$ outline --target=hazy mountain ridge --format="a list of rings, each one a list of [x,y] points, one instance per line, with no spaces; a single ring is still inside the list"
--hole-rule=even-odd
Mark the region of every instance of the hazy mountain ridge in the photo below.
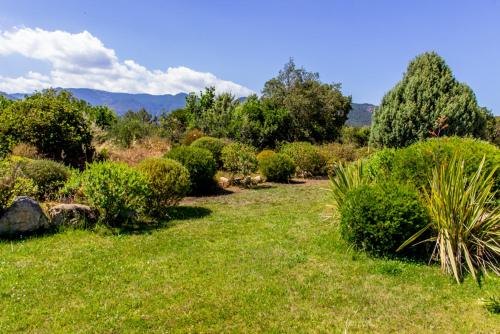
[[[154,115],[158,115],[164,112],[168,112],[185,106],[185,101],[186,93],[158,95],[144,94],[117,93],[85,88],[68,88],[67,90],[73,93],[75,97],[82,99],[93,105],[105,105],[115,110],[120,116],[129,110],[136,111],[143,108]],[[365,103],[361,104],[356,103],[352,103],[352,109],[349,115],[348,125],[358,126],[371,125],[371,120],[372,112],[375,107],[374,105]],[[0,92],[0,94],[11,99],[22,99],[26,94],[19,93],[11,94]]]

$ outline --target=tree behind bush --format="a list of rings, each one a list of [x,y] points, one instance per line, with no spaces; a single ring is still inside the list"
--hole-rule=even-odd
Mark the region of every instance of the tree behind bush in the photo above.
[[[12,103],[0,113],[0,137],[6,141],[23,142],[35,145],[39,152],[45,157],[76,166],[83,166],[85,162],[91,160],[94,150],[91,144],[92,136],[86,114],[90,107],[86,102],[74,98],[70,92],[49,89]]]
[[[210,151],[215,159],[217,164],[217,168],[222,168],[222,159],[221,157],[222,153],[222,149],[226,146],[226,142],[222,139],[205,136],[195,140],[190,146],[195,147],[206,149]]]
[[[457,81],[454,77],[451,70],[442,58],[433,52],[428,52],[417,57],[411,61],[403,78],[395,87],[384,96],[380,105],[374,112],[371,130],[371,142],[376,145],[391,147],[403,147],[432,136],[455,135],[480,137],[484,136],[486,117],[485,111],[478,107],[476,98],[470,87]]]

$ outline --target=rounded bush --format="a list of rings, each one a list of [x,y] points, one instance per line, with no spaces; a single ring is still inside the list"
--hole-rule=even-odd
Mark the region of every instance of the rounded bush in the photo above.
[[[222,153],[222,149],[226,146],[226,142],[224,140],[217,138],[205,136],[195,140],[190,146],[192,147],[196,147],[205,149],[211,152],[216,162],[218,168],[222,168],[222,161],[221,157]]]
[[[287,143],[282,146],[280,153],[284,154],[290,157],[296,166],[297,176],[306,177],[324,175],[325,171],[326,161],[320,152],[318,148],[307,142],[294,142],[292,143]]]
[[[138,166],[138,170],[146,176],[151,194],[148,199],[148,208],[152,213],[161,215],[165,213],[165,209],[178,203],[189,191],[190,186],[189,171],[180,163],[171,159],[153,158],[149,158],[142,161]]]
[[[425,208],[420,201],[418,192],[410,186],[391,182],[377,184],[363,185],[349,191],[340,209],[341,216],[340,229],[342,237],[356,248],[363,250],[375,255],[386,256],[396,256],[396,249],[409,238],[428,224],[429,219]]]
[[[70,172],[68,168],[62,164],[51,160],[39,160],[23,159],[20,165],[22,171],[25,176],[33,180],[38,189],[37,194],[37,198],[42,200],[54,198],[57,194],[60,188],[62,188],[70,176]]]
[[[276,154],[277,153],[272,150],[267,149],[263,150],[256,156],[259,166],[261,161],[262,160],[272,155]]]
[[[491,172],[495,166],[500,166],[500,149],[487,142],[475,139],[455,137],[442,137],[419,142],[402,149],[384,149],[376,153],[368,160],[367,165],[368,172],[373,176],[377,178],[384,177],[388,177],[403,183],[409,182],[419,188],[428,186],[429,180],[432,174],[432,168],[442,163],[447,163],[452,157],[456,155],[465,161],[466,174],[471,175],[476,171],[484,156],[486,157],[484,169],[487,172]],[[500,190],[500,183],[499,172],[497,169],[494,190]]]
[[[262,174],[268,181],[277,182],[288,182],[293,175],[296,167],[292,160],[287,156],[283,154],[275,153],[263,158],[259,161],[259,167]]]
[[[180,146],[175,148],[174,148],[166,154],[166,157],[180,162],[189,171],[191,186],[191,193],[195,194],[200,193],[205,193],[214,187],[214,178],[216,171],[216,162],[209,150],[196,147],[184,146]]]
[[[240,175],[247,176],[256,171],[258,166],[257,159],[255,155],[255,149],[251,146],[236,142],[226,146],[222,151],[222,158],[223,164],[225,169],[235,175]]]
[[[88,165],[86,169],[81,173],[74,173],[68,182],[68,185],[83,196],[87,201],[90,206],[99,210],[101,222],[116,226],[135,219],[138,214],[144,212],[146,205],[146,200],[150,195],[147,179],[137,170],[123,163],[109,162],[96,162]]]
[[[196,140],[205,136],[205,134],[202,130],[195,128],[194,129],[188,130],[185,134],[182,144],[188,146]]]

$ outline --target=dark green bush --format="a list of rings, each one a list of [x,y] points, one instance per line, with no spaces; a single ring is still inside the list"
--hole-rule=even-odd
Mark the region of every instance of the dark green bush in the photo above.
[[[389,177],[397,181],[405,183],[408,182],[419,188],[428,186],[429,180],[431,176],[433,167],[446,162],[456,155],[465,161],[465,166],[467,175],[472,175],[477,169],[483,157],[486,156],[484,171],[489,172],[496,166],[500,166],[500,149],[489,143],[484,141],[469,138],[451,137],[442,137],[416,143],[403,149],[384,149],[376,153],[368,160],[367,165],[368,172],[376,178]],[[500,190],[500,183],[499,172],[497,171],[494,190]]]
[[[88,165],[86,169],[81,173],[74,173],[67,183],[62,192],[67,195],[72,193],[83,197],[91,207],[98,209],[101,221],[112,226],[117,226],[135,220],[137,216],[145,211],[146,207],[146,200],[150,195],[147,179],[140,172],[129,166],[123,163],[107,162],[96,162]]]
[[[226,146],[226,142],[224,140],[217,138],[205,136],[195,140],[190,146],[195,147],[201,148],[209,150],[212,154],[216,162],[218,168],[222,168],[222,149]]]
[[[37,93],[11,104],[0,113],[0,141],[15,143],[22,142],[34,145],[40,154],[50,159],[81,167],[92,158],[94,149],[91,143],[92,137],[89,121],[87,120],[86,113],[90,107],[85,101],[74,98],[70,92],[50,89],[41,93]],[[5,145],[0,143],[0,149]]]
[[[296,167],[292,160],[286,155],[277,153],[275,153],[262,158],[259,161],[259,168],[262,174],[266,179],[267,181],[278,182],[288,182],[295,172]]]
[[[397,184],[393,182],[363,185],[349,191],[340,209],[341,216],[340,225],[341,234],[344,239],[358,249],[364,250],[372,254],[382,256],[395,256],[397,248],[418,231],[427,225],[429,220],[425,207],[421,204],[418,192],[410,186]]]
[[[191,184],[191,193],[194,194],[205,193],[211,190],[214,185],[214,178],[216,171],[216,163],[210,151],[201,148],[184,146],[181,146],[174,148],[166,154],[166,157],[180,162],[189,171]]]
[[[60,188],[62,188],[70,175],[68,168],[62,164],[51,160],[39,160],[23,159],[23,161],[20,165],[22,171],[25,176],[33,180],[38,189],[37,194],[37,198],[41,200],[52,199],[56,196]]]
[[[281,148],[280,153],[284,154],[290,157],[296,166],[297,175],[301,177],[306,177],[324,175],[325,171],[326,161],[323,155],[321,154],[319,149],[308,142],[295,142],[284,144]]]
[[[226,146],[222,151],[222,158],[224,169],[230,172],[234,175],[238,175],[247,176],[256,171],[258,166],[257,157],[256,159],[255,150],[252,146],[236,142]]]
[[[190,186],[189,171],[179,162],[171,159],[161,158],[149,158],[142,161],[138,166],[138,170],[146,176],[151,194],[147,199],[148,209],[154,215],[164,215],[168,207],[176,205],[189,191]]]

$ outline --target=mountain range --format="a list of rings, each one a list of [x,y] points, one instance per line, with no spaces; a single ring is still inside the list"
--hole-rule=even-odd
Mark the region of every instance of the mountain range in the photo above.
[[[86,101],[92,105],[105,105],[114,110],[117,114],[121,115],[130,110],[136,111],[143,108],[154,115],[158,115],[164,112],[169,112],[176,109],[184,107],[185,101],[186,93],[179,93],[174,95],[168,94],[162,95],[140,94],[120,93],[84,88],[67,88],[76,97]],[[349,115],[348,124],[354,126],[363,126],[371,124],[371,120],[372,112],[376,105],[364,103],[360,104],[356,103],[352,103],[352,109]],[[21,99],[27,95],[20,93],[10,94],[0,92],[1,95],[11,99]]]

